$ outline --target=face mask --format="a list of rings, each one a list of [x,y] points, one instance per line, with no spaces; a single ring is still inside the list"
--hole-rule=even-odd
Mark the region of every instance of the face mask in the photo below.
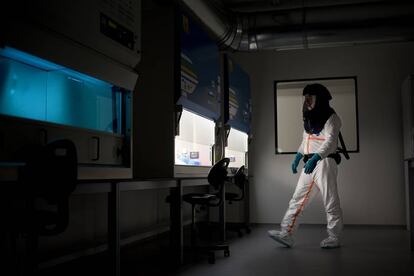
[[[304,106],[308,111],[312,110],[315,106],[316,102],[316,95],[312,95],[306,94],[304,97]]]

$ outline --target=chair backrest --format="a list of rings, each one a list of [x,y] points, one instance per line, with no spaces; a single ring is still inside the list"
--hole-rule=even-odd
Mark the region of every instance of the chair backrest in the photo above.
[[[237,170],[233,177],[233,183],[241,190],[241,194],[237,197],[236,198],[232,198],[229,202],[236,201],[240,201],[244,199],[245,193],[245,187],[247,182],[247,178],[245,172],[245,166],[243,165]]]
[[[227,169],[230,162],[230,158],[223,158],[215,164],[214,165],[210,170],[208,176],[208,181],[211,186],[215,189],[217,190],[221,190],[224,185],[224,184],[227,179]]]
[[[246,182],[245,166],[243,164],[237,171],[234,176],[234,184],[239,188],[242,190],[244,190]]]
[[[73,142],[67,139],[53,141],[45,146],[34,146],[28,149],[25,160],[26,165],[21,170],[19,174],[20,180],[25,191],[26,196],[33,199],[42,198],[49,204],[57,207],[54,217],[54,221],[50,222],[54,226],[38,224],[38,233],[44,235],[54,235],[62,232],[67,228],[69,219],[69,197],[76,187],[77,181],[77,173],[78,165],[76,148]]]
[[[25,165],[20,172],[20,179],[24,184],[26,191],[30,192],[32,195],[44,198],[48,202],[52,203],[63,197],[68,197],[75,189],[77,181],[77,168],[78,168],[76,147],[73,142],[67,139],[53,141],[45,146],[35,146],[30,149],[26,156]]]

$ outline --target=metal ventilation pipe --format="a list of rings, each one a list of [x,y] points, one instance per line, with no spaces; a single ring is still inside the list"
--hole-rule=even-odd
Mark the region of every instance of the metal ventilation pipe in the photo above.
[[[215,5],[217,2],[205,0],[198,1],[190,0],[179,0],[179,2],[207,27],[207,28],[217,39],[220,46],[224,48],[231,48],[235,50],[239,48],[242,33],[242,29],[238,22],[237,22],[239,18],[229,11],[226,10]]]
[[[414,3],[405,1],[354,3],[347,5],[306,7],[249,13],[231,13],[207,0],[180,0],[180,2],[205,24],[208,29],[216,36],[221,47],[237,51],[270,50],[304,49],[308,48],[353,45],[357,44],[408,41],[414,40]]]
[[[244,1],[238,0],[235,1],[230,1],[230,6],[231,10],[235,12],[246,13],[250,13],[259,12],[289,10],[299,8],[303,8],[305,4],[308,8],[309,6],[316,7],[330,6],[334,5],[337,6],[353,4],[358,4],[370,2],[382,2],[386,0],[242,0]]]

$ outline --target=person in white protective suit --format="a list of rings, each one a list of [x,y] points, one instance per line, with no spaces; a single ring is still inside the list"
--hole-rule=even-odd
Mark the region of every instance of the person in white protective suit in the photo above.
[[[292,170],[295,174],[300,161],[303,157],[305,164],[300,175],[295,191],[281,223],[281,231],[269,230],[268,233],[271,238],[287,247],[292,247],[294,243],[293,235],[298,226],[298,218],[316,193],[320,190],[322,197],[327,219],[327,227],[328,237],[320,243],[321,248],[335,248],[340,247],[340,236],[343,225],[342,220],[342,213],[337,188],[337,165],[340,161],[339,153],[337,153],[338,143],[338,137],[341,126],[341,121],[339,117],[330,106],[329,102],[332,98],[326,87],[320,84],[315,83],[306,86],[303,91],[304,98],[303,112],[304,128],[303,139],[292,165]]]

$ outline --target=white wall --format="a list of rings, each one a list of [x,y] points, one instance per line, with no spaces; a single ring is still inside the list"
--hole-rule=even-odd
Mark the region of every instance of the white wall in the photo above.
[[[345,224],[371,224],[406,225],[405,212],[405,192],[403,168],[402,127],[400,89],[403,79],[410,73],[414,73],[414,43],[401,43],[399,44],[367,45],[348,47],[284,51],[280,52],[268,51],[235,54],[235,58],[251,76],[253,114],[252,120],[253,140],[249,147],[249,172],[255,177],[251,184],[251,221],[259,223],[280,223],[295,187],[298,176],[291,173],[290,165],[294,155],[275,155],[274,108],[274,80],[281,80],[349,76],[357,75],[358,93],[360,152],[351,154],[351,159],[343,161],[339,168],[338,183]],[[301,219],[302,223],[325,223],[325,217],[319,194],[305,211]]]

